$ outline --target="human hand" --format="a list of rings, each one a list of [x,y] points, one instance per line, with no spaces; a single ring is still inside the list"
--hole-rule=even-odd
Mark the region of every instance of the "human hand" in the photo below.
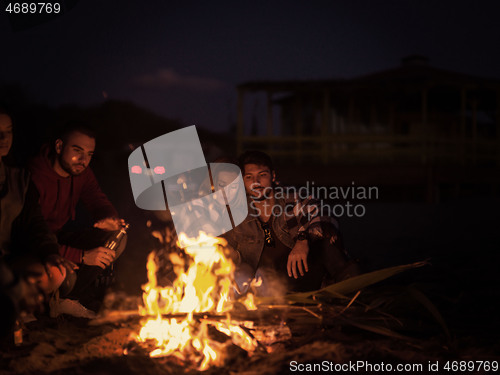
[[[54,277],[53,276],[53,272],[51,271],[52,267],[56,267],[62,273],[66,274],[66,272],[74,273],[75,270],[79,268],[75,263],[65,258],[58,254],[52,254],[45,258],[44,265],[45,269],[50,278]]]
[[[43,303],[45,299],[45,293],[39,286],[35,280],[27,278],[28,279],[21,278],[19,281],[19,291],[18,295],[20,298],[19,303],[19,307],[21,311],[28,313],[43,312],[44,308]]]
[[[288,275],[290,277],[298,278],[300,272],[300,276],[304,276],[304,268],[307,273],[308,271],[307,256],[309,251],[307,240],[300,240],[296,242],[296,243],[290,253],[289,253],[287,265]]]
[[[109,217],[101,220],[95,223],[94,227],[102,229],[108,231],[115,231],[120,229],[125,223],[124,219],[117,218],[113,217]]]
[[[231,245],[227,244],[226,244],[223,249],[224,255],[233,262],[234,265],[239,265],[241,262],[241,256],[239,252],[234,249]]]
[[[25,277],[28,283],[36,286],[39,290],[43,291],[47,296],[58,289],[63,282],[66,277],[66,268],[63,266],[59,267],[50,263],[33,263],[26,267],[26,273]]]
[[[88,265],[94,266],[98,266],[104,269],[112,263],[114,259],[115,255],[115,251],[104,247],[98,247],[84,252],[82,259],[82,263]]]

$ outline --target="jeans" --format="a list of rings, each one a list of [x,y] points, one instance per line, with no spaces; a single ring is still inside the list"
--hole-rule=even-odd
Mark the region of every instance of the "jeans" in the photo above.
[[[360,274],[360,269],[357,263],[348,259],[348,255],[329,240],[320,239],[322,240],[309,241],[309,251],[307,259],[309,272],[304,272],[304,276],[299,275],[297,279],[288,276],[287,266],[287,259],[283,259],[282,266],[278,269],[274,269],[266,267],[259,267],[254,271],[251,266],[245,263],[241,263],[237,268],[235,272],[235,281],[238,286],[240,295],[246,293],[249,289],[250,283],[253,279],[257,280],[261,277],[262,281],[261,286],[257,288],[257,294],[261,296],[277,296],[286,294],[288,292],[302,292],[320,289],[323,285],[341,281]]]

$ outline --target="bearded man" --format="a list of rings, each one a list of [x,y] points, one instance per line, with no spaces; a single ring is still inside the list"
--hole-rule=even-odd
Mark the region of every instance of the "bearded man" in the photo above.
[[[30,168],[33,182],[38,190],[40,196],[39,200],[43,216],[47,222],[49,227],[57,236],[60,247],[59,251],[62,256],[80,265],[76,285],[68,297],[72,299],[85,300],[86,295],[85,291],[89,286],[93,285],[104,269],[112,264],[123,251],[124,243],[116,252],[102,246],[113,232],[119,230],[124,221],[118,217],[117,212],[100,187],[89,165],[95,150],[96,142],[94,133],[86,127],[79,125],[70,125],[56,140],[52,148],[48,146],[43,147],[40,154],[31,161]],[[76,230],[68,228],[75,219],[76,207],[80,200],[94,220],[93,228],[80,229]]]

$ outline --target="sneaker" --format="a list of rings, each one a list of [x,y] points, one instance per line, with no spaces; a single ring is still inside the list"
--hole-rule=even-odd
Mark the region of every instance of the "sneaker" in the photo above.
[[[96,318],[96,314],[91,310],[88,309],[79,302],[75,300],[67,299],[60,299],[58,303],[51,312],[51,317],[56,317],[62,314],[72,315],[71,316],[83,318],[92,319]]]

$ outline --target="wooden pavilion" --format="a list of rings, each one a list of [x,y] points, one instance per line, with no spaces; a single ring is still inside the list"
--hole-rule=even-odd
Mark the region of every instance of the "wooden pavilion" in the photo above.
[[[427,59],[421,55],[404,58],[400,67],[351,79],[336,79],[309,81],[255,81],[238,84],[237,148],[239,153],[246,149],[262,149],[278,160],[292,160],[299,165],[312,162],[324,165],[366,165],[374,164],[394,165],[473,166],[477,165],[500,166],[500,81],[448,71],[430,66]],[[265,94],[266,109],[259,119],[254,112],[251,122],[247,101],[257,94]],[[255,122],[265,123],[265,131],[260,131]]]

